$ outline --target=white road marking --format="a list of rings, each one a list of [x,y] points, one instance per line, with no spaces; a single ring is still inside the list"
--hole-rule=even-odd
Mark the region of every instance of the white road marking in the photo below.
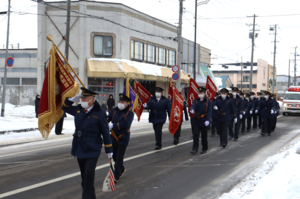
[[[20,193],[37,188],[43,186],[57,182],[71,178],[75,177],[80,175],[80,172],[76,172],[76,173],[71,174],[60,177],[50,180],[32,185],[18,189],[4,193],[0,194],[0,198],[2,198],[6,197]],[[130,157],[124,159],[124,162],[129,161],[135,159],[162,151],[170,149],[193,142],[192,140],[178,144],[177,146],[171,146],[163,148],[160,150],[156,151],[152,151],[144,153]],[[109,163],[99,166],[95,168],[97,169],[95,170],[99,170],[104,168],[109,167]]]

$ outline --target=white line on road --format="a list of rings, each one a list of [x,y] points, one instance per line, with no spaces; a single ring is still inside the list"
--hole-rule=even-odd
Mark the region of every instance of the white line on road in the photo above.
[[[75,177],[80,175],[80,172],[76,172],[76,173],[71,174],[60,177],[50,180],[32,185],[18,189],[1,194],[0,193],[0,198],[2,198],[17,194],[23,192],[37,188],[43,186],[57,182],[71,178]],[[144,153],[130,157],[124,159],[125,162],[131,160],[135,159],[152,154],[162,151],[170,149],[193,142],[192,140],[178,144],[177,146],[171,146],[160,149],[162,150],[156,151],[152,151]],[[102,169],[106,167],[109,167],[109,163],[99,166],[95,169],[98,170]]]

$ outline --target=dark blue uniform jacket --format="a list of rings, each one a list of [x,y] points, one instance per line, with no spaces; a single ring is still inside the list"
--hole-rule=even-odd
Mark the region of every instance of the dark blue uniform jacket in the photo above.
[[[231,98],[227,97],[223,100],[221,96],[217,98],[213,106],[217,106],[218,108],[218,112],[219,116],[218,120],[222,122],[229,121],[236,118],[236,115],[234,107],[233,100]]]
[[[212,119],[218,119],[219,115],[218,112],[219,111],[212,108]],[[215,103],[216,99],[214,99],[212,103],[212,107],[214,103]]]
[[[251,102],[251,99],[249,99],[248,104],[248,109],[245,116],[247,118],[252,117],[253,113],[254,115],[255,109],[255,102],[253,99]],[[250,111],[252,111],[252,114],[250,114]],[[246,98],[245,100],[247,101]]]
[[[155,124],[160,123],[164,123],[166,122],[167,114],[168,113],[169,118],[170,116],[170,110],[169,101],[166,97],[162,96],[160,99],[160,101],[158,103],[156,97],[151,97],[149,101],[148,102],[147,107],[150,111],[149,116],[149,122]]]
[[[115,134],[115,136],[111,135],[112,137],[112,141],[113,145],[117,145],[119,144],[124,145],[128,145],[130,138],[130,129],[132,122],[134,118],[134,114],[130,108],[130,106],[128,106],[123,110],[119,110],[119,108],[117,107],[113,109],[112,110],[109,114],[108,117],[108,122],[112,122],[113,123],[113,127],[112,129]],[[118,138],[119,142],[118,144],[116,137]]]
[[[261,109],[262,109],[261,105],[263,100],[263,98],[259,98],[261,99],[257,99],[257,105],[256,110],[258,110],[258,113],[256,114],[260,115],[261,113]]]
[[[85,113],[85,109],[81,107],[81,105],[76,106],[72,106],[73,102],[66,98],[64,105],[63,104],[62,109],[67,113],[74,116],[75,128],[75,133],[73,134],[73,138],[71,154],[75,157],[80,159],[91,158],[98,158],[101,152],[103,140],[104,140],[105,148],[106,153],[112,153],[112,144],[109,132],[107,117],[106,113],[103,111],[96,100],[93,107],[88,113]]]
[[[275,111],[276,108],[275,101],[269,98],[268,100],[263,100],[261,104],[262,108],[261,115],[262,118],[271,118],[273,114],[271,114],[271,110]]]
[[[232,98],[233,102],[234,102],[234,106],[237,117],[237,118],[241,118],[238,116],[243,115],[244,108],[244,104],[242,98],[237,95],[236,98]]]
[[[195,99],[193,102],[191,109],[194,110],[194,115],[192,119],[192,124],[196,124],[200,127],[205,127],[204,121],[208,121],[210,122],[212,114],[212,103],[209,99],[205,97],[201,102],[200,98]]]
[[[248,100],[246,100],[245,98],[242,100],[244,108],[243,111],[244,109],[243,113],[243,117],[246,118],[248,110],[249,110],[249,104]],[[244,113],[245,111],[245,115]]]

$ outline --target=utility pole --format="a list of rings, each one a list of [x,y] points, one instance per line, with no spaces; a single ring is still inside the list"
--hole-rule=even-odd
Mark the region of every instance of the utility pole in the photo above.
[[[274,48],[274,52],[273,67],[273,75],[272,88],[272,92],[274,95],[275,80],[275,72],[276,58],[276,42],[277,42],[276,40],[277,36],[276,38],[277,34],[277,24],[275,24],[275,33]]]
[[[294,53],[295,59],[294,72],[294,86],[296,86],[296,81],[297,83],[296,76],[296,71],[297,73],[296,68],[296,61],[297,51],[296,53],[297,45],[295,48],[295,55]]]
[[[252,39],[252,45],[251,60],[251,64],[250,79],[250,92],[252,92],[252,84],[253,68],[253,60],[254,54],[255,38],[255,20],[256,16],[254,13],[253,20],[253,24]]]
[[[66,39],[65,43],[66,41],[65,46],[65,56],[68,61],[69,51],[69,46],[70,30],[69,32],[70,28],[70,8],[71,0],[68,0],[67,5],[67,16],[66,31]]]
[[[7,29],[7,33],[6,48],[6,52],[4,68],[4,76],[3,89],[2,100],[1,117],[4,117],[5,109],[5,99],[6,93],[5,95],[6,89],[7,72],[6,59],[8,58],[8,54],[9,38],[9,34],[10,18],[10,0],[8,0],[8,14],[7,12],[8,16]]]
[[[178,47],[177,60],[177,64],[179,68],[179,72],[178,70],[179,79],[176,82],[176,87],[179,92],[181,91],[181,71],[182,53],[183,44],[182,39],[182,24],[183,6],[183,1],[185,0],[180,0],[179,3],[179,18],[178,35]]]
[[[290,60],[289,58],[289,63],[288,76],[288,89],[290,85]]]
[[[241,56],[241,65],[240,63],[241,69],[241,92],[243,87],[242,81],[243,82],[242,74],[243,64],[243,58]]]
[[[194,64],[193,62],[194,67],[192,68],[194,68],[193,75],[195,82],[196,80],[196,59],[197,61],[196,56],[197,40],[197,0],[195,0],[195,23],[194,27],[195,25],[194,30]]]

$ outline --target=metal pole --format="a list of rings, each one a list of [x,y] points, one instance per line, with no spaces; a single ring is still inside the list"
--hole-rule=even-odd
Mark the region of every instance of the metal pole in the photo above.
[[[296,81],[297,83],[296,78],[296,56],[297,52],[296,54],[297,45],[295,48],[295,56],[294,54],[295,58],[294,73],[294,86],[296,86]]]
[[[66,31],[66,36],[65,51],[65,56],[68,61],[69,51],[69,44],[70,30],[69,32],[70,28],[70,8],[71,0],[68,0],[67,5],[67,16]]]
[[[253,67],[253,63],[254,51],[255,41],[254,43],[255,37],[255,19],[256,15],[254,13],[253,24],[253,28],[252,43],[252,47],[251,60],[251,64],[250,79],[250,92],[252,92],[252,83]]]
[[[289,63],[288,76],[288,89],[290,85],[290,60],[289,58]]]
[[[242,86],[243,86],[242,81],[243,83],[242,75],[243,61],[242,56],[241,58],[241,92],[243,87]]]
[[[276,58],[276,42],[277,28],[277,24],[275,24],[275,35],[274,48],[274,52],[273,67],[273,75],[272,88],[272,92],[274,95],[275,80],[275,72]]]
[[[197,0],[195,0],[195,22],[194,37],[194,64],[193,62],[194,67],[192,68],[194,68],[193,75],[195,81],[196,79],[196,56],[197,40]]]
[[[182,54],[182,47],[183,43],[182,38],[182,22],[183,6],[183,0],[180,0],[179,14],[179,18],[178,35],[178,45],[177,60],[177,64],[179,68],[178,75],[179,75],[179,79],[176,82],[176,88],[179,90],[177,91],[181,91],[181,70]]]
[[[3,89],[2,100],[1,117],[4,117],[5,109],[5,99],[6,93],[5,95],[6,89],[7,72],[6,60],[8,57],[9,35],[10,18],[10,0],[8,0],[8,15],[7,32],[6,49],[6,54],[5,58],[6,56],[4,67],[4,76]]]

